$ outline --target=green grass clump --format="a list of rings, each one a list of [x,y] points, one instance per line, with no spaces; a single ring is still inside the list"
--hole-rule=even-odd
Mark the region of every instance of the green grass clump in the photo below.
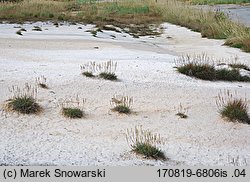
[[[250,71],[250,69],[247,65],[239,63],[232,63],[234,64],[229,64],[230,67],[236,69],[243,69],[247,71]]]
[[[178,112],[179,113],[175,114],[181,118],[185,119],[189,117],[184,113]]]
[[[84,115],[83,111],[78,108],[64,108],[63,107],[62,112],[65,117],[72,118],[82,118]]]
[[[117,80],[117,75],[116,77],[115,73],[114,73],[103,72],[99,74],[99,77],[107,80],[113,80],[111,81],[116,80]]]
[[[140,154],[147,158],[149,158],[165,160],[167,159],[165,155],[157,146],[158,145],[164,143],[162,138],[161,138],[159,134],[153,134],[149,131],[147,130],[143,130],[142,127],[138,128],[139,127],[135,127],[135,129],[127,130],[126,137],[127,141],[131,148],[134,153]]]
[[[24,114],[34,114],[39,112],[41,108],[40,107],[36,102],[36,101],[33,97],[29,96],[20,96],[9,100],[8,104],[7,102],[7,107],[12,110]]]
[[[115,107],[111,110],[116,111],[120,113],[127,114],[131,113],[131,109],[127,106],[123,105],[119,105]]]
[[[148,158],[161,159],[165,160],[166,158],[164,153],[158,148],[147,143],[138,143],[131,148],[133,148],[132,150],[137,153],[140,154],[141,154]]]
[[[47,85],[43,83],[39,83],[39,85],[38,83],[39,87],[46,89],[48,89],[48,86]]]
[[[230,70],[223,68],[224,69],[219,69],[215,71],[216,73],[215,79],[217,80],[234,81],[248,82],[250,81],[250,77],[246,76],[242,76],[239,71],[238,69],[234,69]]]
[[[149,6],[146,5],[142,6],[129,6],[119,5],[115,3],[114,3],[111,5],[106,7],[106,11],[108,12],[112,12],[117,13],[121,15],[128,14],[144,14],[149,13],[150,9],[149,10]]]
[[[239,69],[234,69],[236,68],[230,69],[224,69],[226,68],[219,69],[215,69],[215,66],[207,63],[203,63],[202,61],[198,62],[193,61],[195,62],[190,61],[186,63],[185,62],[185,58],[181,58],[184,60],[184,63],[179,66],[177,66],[177,71],[188,76],[198,78],[204,80],[208,80],[212,81],[214,80],[231,81],[250,82],[250,77],[245,75],[246,76],[242,76],[240,73]]]
[[[94,77],[96,76],[92,74],[94,73],[86,71],[82,73],[84,76],[89,77]]]
[[[238,122],[250,124],[250,118],[248,112],[248,107],[246,98],[245,100],[237,98],[234,98],[232,94],[228,91],[223,95],[221,93],[218,95],[218,99],[216,101],[217,107],[218,105],[220,115],[224,118],[226,118],[230,121],[234,121],[232,122],[238,121]]]
[[[214,66],[207,64],[201,64],[190,63],[177,67],[178,72],[189,76],[194,77],[205,80],[214,80],[215,78],[215,70]]]
[[[231,121],[236,121],[244,123],[246,123],[250,124],[250,119],[247,110],[247,106],[245,102],[239,99],[236,99],[231,102],[227,103],[228,104],[224,106],[220,112],[222,116],[227,118]]]

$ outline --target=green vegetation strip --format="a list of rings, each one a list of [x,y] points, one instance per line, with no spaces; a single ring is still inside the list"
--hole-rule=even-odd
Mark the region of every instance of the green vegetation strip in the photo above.
[[[204,5],[208,4],[210,5],[217,4],[239,4],[246,3],[250,3],[250,0],[192,0],[191,2],[194,4]]]
[[[201,32],[202,36],[215,39],[225,39],[225,45],[241,49],[247,52],[250,52],[250,29],[242,25],[233,22],[222,12],[205,11],[200,9],[195,8],[182,1],[172,0],[157,0],[159,1],[151,0],[144,1],[136,0],[135,1],[127,0],[112,2],[100,2],[84,0],[70,0],[66,1],[60,0],[55,1],[49,0],[45,1],[29,0],[24,0],[18,3],[0,3],[0,20],[7,20],[15,22],[34,21],[69,21],[76,22],[93,23],[100,27],[102,27],[107,24],[112,24],[121,28],[129,28],[129,31],[133,31],[135,37],[143,35],[151,35],[155,32],[150,31],[149,26],[151,24],[159,24],[163,22],[168,22],[186,27],[196,31]]]

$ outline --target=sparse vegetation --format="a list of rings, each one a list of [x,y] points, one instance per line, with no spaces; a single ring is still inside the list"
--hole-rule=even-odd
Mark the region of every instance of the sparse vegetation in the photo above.
[[[95,3],[95,1],[79,1],[71,0],[65,1],[61,0],[55,1],[49,0],[45,1],[29,0],[23,0],[22,2],[4,3],[0,3],[0,20],[6,20],[18,22],[29,21],[45,21],[49,20],[54,21],[65,21],[78,22],[93,23],[101,27],[111,24],[124,30],[128,30],[129,33],[135,37],[146,35],[152,35],[159,34],[159,32],[152,30],[149,25],[154,24],[158,25],[165,21],[190,28],[192,30],[201,32],[202,36],[205,37],[219,39],[226,39],[225,45],[240,48],[246,52],[250,52],[250,29],[233,22],[222,12],[206,11],[192,7],[187,3],[176,0],[160,0],[134,1],[127,0],[112,2]],[[200,2],[204,0],[196,0]],[[220,0],[223,1],[230,1],[228,0]],[[236,0],[235,1],[240,2],[240,0]]]
[[[166,157],[164,153],[156,146],[164,143],[162,138],[157,134],[153,134],[148,130],[143,130],[142,127],[135,127],[135,129],[128,129],[126,134],[126,138],[128,143],[132,150],[133,151],[138,154],[142,155],[147,158],[151,158],[156,159],[166,160]]]
[[[82,118],[83,116],[83,111],[78,108],[63,108],[62,111],[64,116],[70,118]]]
[[[250,124],[250,118],[248,114],[248,108],[246,99],[237,98],[234,98],[233,94],[228,91],[224,92],[226,93],[219,93],[218,98],[216,101],[216,103],[219,109],[219,112],[223,118],[227,118],[229,121],[233,121],[233,122],[237,121],[238,122]]]
[[[62,101],[61,106],[62,104],[62,114],[67,118],[75,119],[79,118],[83,118],[85,115],[83,111],[83,106],[86,101],[86,99],[81,99],[78,95],[74,98],[68,98]]]
[[[195,8],[186,3],[175,0],[167,0],[169,1],[162,0],[158,0],[160,8],[162,11],[162,15],[165,21],[175,24],[187,27],[194,31],[201,32],[202,37],[217,39],[225,39],[225,45],[239,48],[247,52],[250,52],[250,29],[244,26],[234,22],[230,20],[226,14],[220,11],[207,10],[203,10],[198,8]]]
[[[22,36],[23,35],[21,30],[19,30],[15,33]]]
[[[188,76],[195,77],[200,79],[213,81],[213,80],[234,81],[248,82],[250,81],[250,77],[246,75],[244,76],[241,75],[239,70],[234,68],[233,69],[229,69],[223,68],[216,69],[213,63],[214,61],[210,58],[209,58],[205,55],[199,55],[194,57],[188,56],[181,56],[176,62],[177,66],[177,71]]]
[[[97,64],[96,65],[96,69],[98,73],[99,71],[99,77],[107,80],[117,80],[117,75],[116,77],[115,73],[117,66],[117,62],[114,62],[110,60],[110,61],[105,62]]]
[[[110,80],[117,80],[117,75],[116,77],[115,73],[117,66],[117,62],[114,62],[110,60],[110,61],[99,63],[94,62],[96,61],[90,62],[89,62],[86,64],[80,66],[81,70],[82,70],[82,74],[87,77],[93,77],[100,76],[98,77],[103,79]]]
[[[115,95],[111,100],[111,105],[114,107],[110,110],[115,111],[119,113],[128,114],[132,113],[131,112],[131,107],[133,103],[133,98],[128,96],[123,96]]]
[[[10,88],[9,89],[12,94],[12,98],[7,101],[6,106],[7,110],[11,111],[15,111],[19,113],[26,114],[35,114],[42,110],[41,109],[41,108],[37,102],[36,97],[37,93],[37,89],[34,87],[33,87],[27,83],[26,83],[24,88],[21,88],[17,86],[13,86]]]
[[[37,85],[42,88],[47,89],[48,89],[47,82],[47,78],[44,76],[39,76],[41,77],[37,77],[36,80]]]
[[[34,26],[32,30],[35,31],[42,31],[41,27],[37,26]]]
[[[113,73],[103,72],[99,74],[99,77],[107,80],[117,80],[117,75],[116,77],[115,73]]]
[[[85,64],[80,66],[82,72],[82,76],[83,75],[87,77],[95,77],[94,73],[96,72],[96,62],[92,61],[94,62],[89,62]]]
[[[94,76],[92,72],[84,71],[82,74],[87,77],[95,77],[95,74]]]
[[[229,64],[230,67],[236,69],[243,69],[247,71],[250,71],[250,69],[247,65],[240,63],[233,63]]]
[[[246,3],[250,3],[250,0],[191,0],[191,3],[194,4],[204,5],[207,4],[211,5],[218,4],[239,4]],[[188,0],[184,0],[186,1]]]
[[[183,119],[189,118],[188,117],[187,113],[186,115],[187,111],[187,108],[183,107],[181,103],[180,104],[178,108],[178,111],[176,115]]]

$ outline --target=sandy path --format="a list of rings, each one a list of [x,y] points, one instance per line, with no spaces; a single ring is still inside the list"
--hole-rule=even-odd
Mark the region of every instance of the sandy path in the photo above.
[[[31,31],[32,25],[22,25],[28,30],[21,36],[15,35],[14,25],[4,24],[0,25],[0,103],[3,104],[9,97],[8,87],[15,84],[22,86],[25,82],[34,83],[35,77],[45,75],[48,80],[49,90],[39,89],[38,99],[45,111],[37,116],[26,116],[3,112],[0,118],[0,164],[48,165],[165,165],[182,164],[193,165],[197,164],[212,165],[231,165],[232,160],[236,158],[239,165],[249,164],[250,160],[250,127],[244,124],[230,123],[223,120],[219,117],[215,101],[220,90],[227,89],[237,91],[239,96],[249,96],[250,83],[211,82],[194,79],[177,73],[174,68],[176,56],[189,53],[206,53],[210,56],[221,58],[229,58],[237,55],[240,61],[249,65],[250,55],[237,49],[222,46],[222,41],[202,39],[199,33],[192,32],[187,29],[164,23],[165,33],[160,37],[135,39],[125,33],[121,34],[106,31],[95,38],[85,31],[91,29],[92,25],[82,26],[83,30],[77,29],[80,25],[63,26],[56,28],[49,24],[37,23],[47,30],[40,32]],[[171,160],[165,161],[146,160],[131,153],[125,139],[124,133],[127,128],[132,128],[141,124],[144,128],[159,133],[166,139],[166,144],[160,147]],[[114,82],[86,78],[81,76],[80,65],[89,61],[106,61],[110,59],[118,62],[117,74],[120,81]],[[87,115],[86,119],[74,120],[65,119],[60,114],[59,100],[77,94],[86,98],[85,111]],[[136,113],[129,116],[116,114],[110,111],[110,100],[114,94],[124,94],[134,96],[135,102],[132,108]],[[184,107],[188,107],[188,119],[179,119],[176,115],[180,102]]]

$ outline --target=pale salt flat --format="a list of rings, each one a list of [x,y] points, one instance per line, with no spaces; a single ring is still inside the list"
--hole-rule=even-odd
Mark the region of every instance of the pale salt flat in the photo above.
[[[222,46],[223,40],[202,39],[200,34],[187,29],[166,23],[162,25],[164,32],[161,36],[152,38],[148,36],[137,39],[125,33],[118,33],[110,31],[98,32],[95,38],[87,30],[93,29],[95,25],[71,25],[65,24],[57,28],[51,23],[36,22],[38,23],[20,25],[14,24],[0,24],[0,102],[2,107],[10,95],[8,88],[14,85],[22,86],[27,82],[35,85],[35,78],[43,75],[47,78],[49,90],[39,89],[38,94],[38,102],[45,110],[37,116],[32,115],[28,116],[2,112],[0,116],[0,164],[15,165],[107,165],[111,166],[126,165],[223,165],[250,165],[250,125],[229,122],[220,118],[216,104],[216,98],[221,90],[229,89],[233,92],[237,91],[237,96],[250,98],[249,92],[250,88],[250,83],[228,82],[217,82],[203,81],[178,74],[174,68],[177,56],[188,54],[206,54],[217,59],[238,57],[239,61],[250,66],[250,55],[237,49]],[[126,130],[140,125],[154,133],[159,133],[165,140],[165,144],[160,147],[170,160],[164,161],[148,160],[131,153],[124,134]],[[81,75],[80,65],[92,61],[101,62],[110,60],[117,61],[118,65],[116,73],[120,81],[115,82],[86,78]],[[70,120],[63,117],[60,112],[60,100],[77,94],[87,99],[83,109],[87,115],[85,119]],[[135,97],[132,109],[137,113],[130,115],[120,115],[111,111],[110,101],[114,94],[123,94]],[[176,115],[180,103],[188,109],[188,119],[179,119]],[[21,36],[14,33],[20,29],[13,27],[20,26],[28,30]],[[44,30],[40,32],[31,31],[34,25],[40,26]]]

